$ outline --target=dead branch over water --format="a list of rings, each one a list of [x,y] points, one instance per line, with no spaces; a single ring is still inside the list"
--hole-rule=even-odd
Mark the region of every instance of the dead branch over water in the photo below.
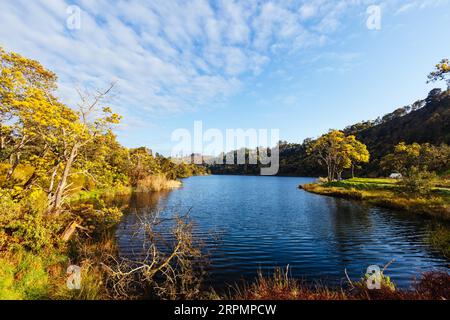
[[[166,299],[190,299],[200,296],[200,287],[203,274],[202,267],[205,261],[204,257],[201,251],[201,245],[194,239],[192,231],[193,226],[188,213],[184,215],[176,215],[170,218],[164,218],[158,213],[138,219],[138,233],[143,231],[144,235],[143,249],[145,253],[135,260],[111,255],[107,258],[108,263],[101,263],[107,274],[107,284],[110,289],[111,298],[120,299],[136,299],[144,297]],[[163,224],[172,225],[170,235],[162,234],[157,227]]]

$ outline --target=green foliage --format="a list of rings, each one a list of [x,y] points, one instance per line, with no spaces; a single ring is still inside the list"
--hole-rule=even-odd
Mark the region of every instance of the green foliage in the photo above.
[[[407,193],[401,183],[393,179],[354,178],[354,179],[318,184],[318,183],[302,185],[302,189],[313,193],[349,199],[363,200],[367,203],[378,206],[422,214],[425,214],[447,220],[450,219],[449,210],[449,197],[438,188],[433,188],[430,193],[425,195],[420,193]]]
[[[354,135],[356,139],[365,145],[370,153],[370,162],[359,167],[355,166],[358,175],[364,175],[373,177],[393,173],[386,171],[393,169],[381,168],[380,162],[383,157],[393,151],[396,145],[403,141],[407,145],[415,142],[422,144],[428,143],[432,146],[447,148],[450,143],[450,132],[449,128],[450,118],[450,91],[433,90],[426,99],[417,101],[408,106],[397,109],[391,113],[372,121],[364,121],[347,127],[343,131],[346,136]],[[280,140],[279,145],[280,168],[278,174],[284,176],[324,176],[328,171],[318,163],[307,151],[315,139],[308,138],[302,143],[290,143]],[[236,174],[259,175],[261,165],[215,165],[207,165],[213,174]],[[428,169],[437,172],[449,170],[448,152],[446,157],[442,156],[439,164],[434,169],[429,164]],[[349,171],[344,171],[343,176],[350,176]]]
[[[418,167],[412,166],[408,171],[401,181],[401,185],[402,185],[405,192],[414,196],[430,196],[435,185],[437,177],[436,174],[428,172],[429,171],[419,169]]]
[[[80,224],[84,228],[84,231],[92,237],[99,238],[114,227],[120,220],[123,214],[119,208],[115,207],[107,207],[102,200],[97,199],[92,203],[79,203],[72,206],[72,211],[76,216]]]
[[[413,167],[423,171],[442,171],[448,169],[450,156],[450,146],[443,144],[439,146],[435,146],[428,143],[421,144],[413,143],[409,145],[403,142],[394,147],[394,152],[387,155],[381,160],[380,165],[387,173],[392,172],[399,172],[406,176],[411,171]]]
[[[38,190],[32,191],[20,201],[13,200],[11,193],[6,190],[0,190],[0,251],[8,251],[15,248],[24,248],[34,252],[38,252],[42,249],[48,247],[56,247],[60,244],[56,235],[62,229],[61,221],[57,219],[49,219],[45,216],[46,204],[45,194]]]
[[[437,224],[430,229],[428,235],[428,240],[432,247],[433,247],[440,251],[446,258],[450,258],[450,230],[448,226],[441,224]]]
[[[331,187],[336,187],[348,189],[363,190],[395,190],[399,189],[399,187],[396,180],[392,179],[385,179],[379,178],[381,179],[359,178],[353,178],[348,180],[336,181],[330,182],[325,185]]]
[[[50,291],[54,285],[48,268],[55,256],[66,256],[75,239],[80,240],[79,247],[84,247],[82,242],[92,238],[98,241],[120,221],[122,214],[120,208],[108,207],[97,197],[90,202],[82,204],[73,201],[78,195],[85,196],[100,190],[128,191],[139,182],[155,175],[161,176],[165,183],[158,186],[164,188],[180,183],[172,180],[203,172],[201,168],[183,164],[179,164],[159,155],[154,156],[151,150],[146,148],[128,149],[119,144],[109,125],[119,123],[121,117],[106,106],[102,106],[104,99],[113,87],[91,94],[79,91],[81,98],[78,111],[60,102],[56,95],[56,75],[37,62],[13,53],[9,53],[0,48],[0,298],[39,299],[55,294]],[[76,298],[95,298],[100,285],[98,267],[85,265],[86,281],[91,283],[83,292],[73,295],[65,293],[61,297]],[[68,245],[63,239],[62,235],[72,234],[72,225],[77,232]]]
[[[52,288],[59,275],[53,273],[54,279],[49,272],[50,269],[58,270],[59,264],[65,261],[65,256],[52,252],[44,251],[38,254],[25,251],[26,250],[16,250],[13,254],[11,253],[0,255],[0,300],[35,299],[50,299]]]

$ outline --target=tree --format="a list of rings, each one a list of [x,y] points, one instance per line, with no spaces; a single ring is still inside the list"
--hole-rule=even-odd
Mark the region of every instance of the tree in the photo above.
[[[432,194],[432,190],[435,185],[437,176],[434,172],[430,172],[414,166],[408,169],[408,171],[401,181],[401,185],[406,193],[415,196],[429,196]]]
[[[28,189],[40,181],[40,188],[48,193],[49,203],[49,212],[57,212],[61,206],[69,185],[68,180],[75,161],[81,148],[92,142],[97,137],[105,133],[111,124],[119,122],[120,116],[113,113],[109,107],[99,108],[101,104],[114,85],[113,84],[103,91],[98,91],[93,94],[79,92],[81,101],[76,111],[63,104],[56,98],[55,91],[57,87],[55,74],[45,69],[39,62],[25,58],[15,53],[7,53],[0,47],[0,134],[1,160],[9,162],[8,172],[2,186],[14,186],[13,175],[19,164],[30,164],[34,169],[33,173],[21,188]]]
[[[347,137],[347,143],[351,145],[351,151],[349,155],[351,159],[351,169],[352,178],[354,178],[354,172],[356,163],[357,164],[368,163],[370,159],[370,155],[366,145],[358,141],[355,136],[351,135]]]
[[[407,176],[412,169],[423,171],[443,171],[448,169],[449,164],[448,160],[450,157],[450,148],[447,144],[442,144],[439,146],[432,145],[428,143],[420,144],[416,143],[408,144],[402,142],[395,146],[393,153],[388,154],[381,159],[380,166],[386,171],[394,171],[402,173],[402,175]]]
[[[326,165],[328,182],[336,179],[341,180],[343,170],[351,168],[354,163],[365,163],[369,161],[370,156],[366,146],[360,142],[352,135],[346,136],[343,132],[336,130],[331,130],[330,132],[322,136],[310,144],[308,148],[308,153],[316,157],[320,165]]]
[[[448,88],[449,90],[450,88],[450,64],[449,59],[442,59],[440,63],[439,63],[435,66],[435,70],[428,75],[428,83],[431,82],[446,80]]]
[[[126,148],[120,145],[112,131],[108,130],[105,134],[99,135],[90,143],[85,146],[80,150],[78,159],[75,164],[73,177],[70,180],[78,180],[73,183],[78,184],[78,188],[99,188],[104,189],[120,187],[129,185],[130,180],[128,174],[131,170],[130,151]]]
[[[2,160],[8,159],[10,164],[5,182],[10,182],[12,176],[19,163],[24,150],[29,146],[31,142],[35,142],[41,138],[39,127],[46,126],[50,126],[55,122],[51,120],[55,113],[54,109],[59,107],[52,93],[56,88],[56,75],[42,67],[37,61],[31,60],[14,53],[7,53],[0,46],[0,66],[1,70],[0,79],[0,143]]]
[[[114,86],[114,82],[105,90],[92,93],[79,91],[80,100],[79,109],[76,113],[79,119],[61,128],[59,141],[55,145],[61,147],[54,150],[58,155],[62,168],[62,172],[59,181],[56,185],[55,191],[51,193],[51,199],[50,212],[58,212],[62,204],[66,189],[68,188],[67,182],[73,165],[79,153],[80,149],[90,143],[98,136],[109,130],[109,125],[119,123],[121,118],[119,115],[113,113],[109,107],[101,107],[100,116],[98,116],[100,104],[102,103]]]
[[[130,158],[131,164],[129,174],[133,186],[137,185],[138,181],[142,180],[148,176],[156,174],[160,172],[159,165],[155,159],[152,154],[152,150],[144,147],[133,149],[130,150]]]

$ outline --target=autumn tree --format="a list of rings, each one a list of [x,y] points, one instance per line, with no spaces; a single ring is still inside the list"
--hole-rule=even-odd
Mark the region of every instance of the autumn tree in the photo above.
[[[80,97],[80,102],[76,110],[70,108],[59,101],[55,93],[57,86],[57,78],[55,74],[45,69],[39,62],[25,58],[15,53],[8,53],[0,48],[0,142],[2,160],[8,160],[9,166],[2,187],[14,185],[13,175],[19,164],[31,164],[34,168],[33,173],[22,187],[29,188],[38,183],[40,187],[48,193],[50,212],[57,212],[60,208],[69,186],[68,181],[75,161],[79,153],[80,149],[108,130],[110,124],[119,122],[120,116],[113,113],[109,107],[100,106],[112,88],[113,84],[103,91],[97,91],[92,94],[79,91]]]
[[[130,153],[128,149],[124,147],[117,141],[116,136],[110,129],[103,134],[97,136],[91,142],[87,144],[80,150],[78,158],[75,164],[71,178],[79,189],[84,188],[89,190],[95,188],[99,188],[104,189],[120,187],[129,185],[130,180],[128,175],[131,170]]]
[[[428,75],[428,82],[432,82],[445,80],[447,83],[448,89],[450,89],[450,64],[449,59],[442,59],[440,63],[439,63],[435,66],[435,70]]]
[[[426,196],[430,195],[435,184],[436,180],[436,171],[443,171],[448,170],[449,166],[450,151],[450,147],[444,144],[437,146],[428,143],[420,144],[416,143],[408,144],[402,142],[395,146],[393,152],[383,157],[380,164],[385,171],[392,170],[402,173],[403,177],[401,184],[405,192],[418,196]]]
[[[427,143],[421,144],[417,143],[407,144],[402,142],[395,146],[394,151],[383,157],[380,163],[381,167],[386,171],[395,171],[401,173],[405,176],[407,176],[411,170],[428,171],[442,171],[447,170],[449,166],[450,148],[448,145],[444,144],[437,146]]]
[[[80,102],[76,113],[78,120],[71,123],[71,124],[61,128],[59,132],[61,138],[56,143],[55,154],[58,155],[62,169],[60,177],[55,189],[52,193],[50,211],[55,213],[60,209],[68,184],[68,179],[72,168],[81,148],[92,142],[98,136],[105,133],[109,129],[109,125],[119,123],[121,117],[113,112],[109,107],[100,106],[114,86],[114,84],[112,84],[103,91],[98,90],[93,93],[79,91]]]
[[[332,130],[311,143],[308,148],[308,153],[316,157],[320,165],[324,165],[327,169],[328,181],[336,179],[341,180],[343,170],[351,168],[354,163],[364,163],[368,162],[370,156],[366,146],[360,142],[352,135],[346,136],[343,132],[336,130]]]
[[[47,118],[52,116],[52,107],[56,100],[52,95],[52,91],[56,89],[56,75],[42,67],[37,61],[24,58],[17,54],[6,52],[0,47],[0,66],[1,70],[0,79],[0,145],[2,161],[8,160],[10,164],[5,182],[9,182],[20,161],[22,155],[25,150],[32,142],[36,142],[41,138],[37,125],[42,124],[41,114],[45,114]],[[47,123],[42,123],[45,125],[52,125]]]
[[[159,173],[160,169],[158,164],[150,149],[143,147],[130,150],[130,158],[131,164],[129,174],[131,181],[132,185],[136,186],[139,181],[150,175],[154,174]]]
[[[351,172],[352,178],[354,178],[355,172],[355,167],[357,164],[368,163],[370,159],[370,155],[366,145],[358,141],[354,135],[351,135],[347,136],[347,143],[351,146],[351,150],[350,151],[349,156],[351,160]]]

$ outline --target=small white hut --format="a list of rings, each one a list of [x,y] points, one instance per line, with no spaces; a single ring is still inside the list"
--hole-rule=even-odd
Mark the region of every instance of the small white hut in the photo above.
[[[391,173],[389,177],[389,178],[394,179],[402,179],[402,174],[400,173]]]

